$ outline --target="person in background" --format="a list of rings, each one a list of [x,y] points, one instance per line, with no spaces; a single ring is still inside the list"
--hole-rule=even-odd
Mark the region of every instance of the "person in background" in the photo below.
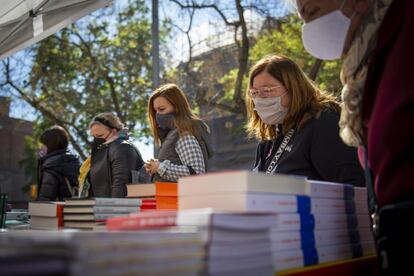
[[[128,140],[128,134],[119,118],[111,113],[101,113],[94,117],[89,126],[91,134],[94,138],[92,145],[91,157],[89,166],[88,179],[90,185],[88,197],[114,197],[121,198],[127,196],[127,184],[132,183],[132,171],[139,171],[142,167],[144,163],[140,153]]]
[[[296,63],[286,57],[274,55],[263,58],[254,65],[250,72],[248,90],[246,94],[246,101],[248,116],[247,130],[250,135],[256,137],[260,142],[257,148],[254,170],[271,174],[277,173],[306,176],[310,179],[353,184],[357,186],[364,186],[364,174],[358,162],[356,149],[346,146],[341,140],[338,133],[338,126],[340,106],[334,97],[319,89],[303,72]]]
[[[342,92],[343,106],[340,125],[342,138],[347,144],[359,147],[360,159],[366,170],[370,207],[373,218],[378,254],[380,258],[381,270],[384,274],[395,275],[405,275],[414,274],[412,263],[412,248],[414,248],[414,224],[410,223],[414,215],[414,186],[411,179],[414,168],[414,89],[412,85],[414,57],[414,1],[410,0],[312,0],[297,0],[296,4],[300,15],[304,21],[302,32],[303,44],[310,54],[321,59],[343,59],[341,74],[341,80],[344,85]]]
[[[183,92],[174,84],[166,84],[154,91],[149,100],[148,107],[148,118],[156,145],[160,145],[158,159],[153,159],[148,161],[145,166],[147,172],[153,175],[153,180],[157,181],[176,182],[179,177],[205,173],[207,168],[207,162],[212,152],[208,141],[209,131],[207,125],[191,111],[189,104]]]
[[[41,134],[40,139],[41,144],[43,145],[39,151],[38,170],[38,195],[37,200],[42,201],[61,201],[75,194],[74,187],[77,187],[80,163],[78,157],[71,153],[67,150],[68,144],[68,134],[64,128],[56,125],[47,129]]]

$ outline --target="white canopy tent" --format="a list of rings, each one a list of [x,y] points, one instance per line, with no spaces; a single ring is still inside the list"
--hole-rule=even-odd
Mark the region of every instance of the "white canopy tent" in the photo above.
[[[51,35],[70,24],[83,17],[100,8],[110,5],[113,0],[0,0],[0,60],[5,58]]]

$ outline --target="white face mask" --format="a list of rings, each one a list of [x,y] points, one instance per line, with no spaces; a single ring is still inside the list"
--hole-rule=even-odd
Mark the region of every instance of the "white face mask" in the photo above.
[[[255,105],[255,109],[263,122],[267,124],[273,125],[282,123],[288,111],[288,108],[281,106],[281,96],[276,97],[266,98],[253,98],[254,103]]]
[[[341,6],[338,10],[334,11],[303,25],[302,28],[302,38],[305,49],[314,57],[324,60],[332,60],[340,58],[343,52],[346,37],[348,32],[352,17],[350,19],[343,14],[341,10],[346,0],[344,0]]]

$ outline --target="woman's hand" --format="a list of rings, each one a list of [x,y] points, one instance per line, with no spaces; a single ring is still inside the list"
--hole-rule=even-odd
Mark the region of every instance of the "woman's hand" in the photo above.
[[[160,163],[159,160],[155,159],[149,159],[144,165],[145,168],[147,172],[148,173],[152,175],[156,173],[157,173],[158,168]]]

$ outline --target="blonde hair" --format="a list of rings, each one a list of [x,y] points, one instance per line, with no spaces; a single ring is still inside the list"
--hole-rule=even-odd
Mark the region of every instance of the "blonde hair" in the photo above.
[[[340,108],[339,104],[334,97],[326,92],[321,90],[308,78],[297,64],[290,59],[284,56],[272,55],[259,60],[250,70],[248,90],[252,88],[254,79],[256,76],[265,71],[283,84],[291,98],[287,113],[282,124],[284,134],[289,129],[293,128],[298,129],[302,128],[306,122],[315,117],[319,116],[321,110],[330,109],[339,112]],[[255,110],[254,102],[248,92],[246,94],[246,106],[248,115],[247,130],[250,136],[254,136],[261,141],[266,140],[271,140],[277,138],[277,134],[274,127],[263,122]]]
[[[119,118],[115,115],[109,112],[105,112],[99,114],[95,116],[91,122],[90,121],[89,128],[90,128],[94,125],[98,124],[106,127],[109,129],[115,129],[118,131],[124,128],[124,125]]]
[[[156,111],[154,108],[154,100],[159,97],[163,97],[171,103],[174,107],[175,116],[174,119],[174,123],[178,130],[180,136],[185,135],[183,134],[188,133],[194,136],[199,136],[199,125],[208,129],[202,120],[191,111],[190,106],[186,97],[184,93],[179,89],[177,85],[173,84],[165,84],[154,91],[149,100],[148,105],[148,119],[155,142],[160,146],[161,142],[158,130],[158,126],[156,120]]]

